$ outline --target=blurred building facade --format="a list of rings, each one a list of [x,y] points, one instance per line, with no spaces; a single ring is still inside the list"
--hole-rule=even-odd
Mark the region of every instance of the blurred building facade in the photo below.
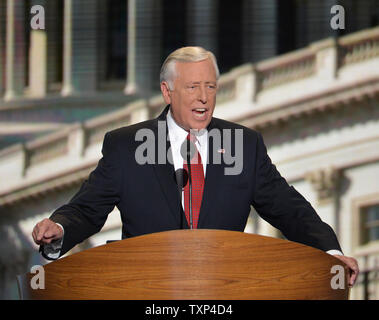
[[[222,74],[215,116],[240,123],[263,133],[270,156],[282,174],[315,208],[323,220],[331,225],[337,233],[344,253],[357,258],[363,271],[351,294],[352,299],[379,299],[379,235],[379,28],[379,0],[338,1],[345,9],[345,30],[333,30],[330,25],[332,7],[337,1],[213,0],[0,0],[0,270],[0,298],[17,298],[15,275],[29,271],[32,265],[45,263],[31,239],[31,232],[34,225],[72,197],[99,159],[103,136],[108,130],[155,117],[164,107],[159,91],[159,69],[164,59],[172,50],[185,45],[200,45],[216,53]],[[116,207],[101,232],[74,248],[71,253],[121,238],[121,223]],[[245,231],[280,237],[280,232],[258,217],[253,208]],[[30,7],[37,4],[45,8],[45,30],[30,29]]]

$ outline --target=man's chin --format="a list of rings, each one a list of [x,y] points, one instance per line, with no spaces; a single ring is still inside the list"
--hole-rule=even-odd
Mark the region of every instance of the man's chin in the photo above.
[[[202,130],[207,128],[211,120],[211,118],[210,117],[203,120],[195,120],[190,122],[192,123],[189,123],[191,129],[194,130]]]
[[[201,125],[197,124],[194,124],[192,125],[190,130],[196,131],[200,131],[206,129],[208,127],[209,123],[209,120],[208,122],[200,124]]]

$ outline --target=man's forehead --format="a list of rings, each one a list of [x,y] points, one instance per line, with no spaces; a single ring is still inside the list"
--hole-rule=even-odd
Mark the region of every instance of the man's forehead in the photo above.
[[[190,61],[191,62],[176,61],[176,78],[179,79],[189,81],[197,81],[199,77],[206,75],[208,77],[207,81],[211,81],[216,79],[216,71],[212,62],[209,58],[204,60],[194,62]]]

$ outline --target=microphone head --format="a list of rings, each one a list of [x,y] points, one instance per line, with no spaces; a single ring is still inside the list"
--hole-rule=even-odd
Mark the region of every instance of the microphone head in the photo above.
[[[192,141],[188,140],[185,140],[182,144],[180,149],[180,153],[183,159],[183,160],[187,161],[189,155],[189,159],[191,159],[195,156],[197,149],[195,145]]]
[[[187,170],[183,169],[179,169],[175,171],[175,175],[174,177],[179,189],[181,190],[181,189],[185,187],[188,182],[189,177],[188,174]]]

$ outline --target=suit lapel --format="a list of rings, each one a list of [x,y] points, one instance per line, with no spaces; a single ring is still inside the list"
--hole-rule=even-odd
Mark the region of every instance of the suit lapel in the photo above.
[[[208,133],[212,130],[219,130],[221,140],[221,144],[218,143],[208,135],[208,159],[202,202],[199,217],[198,227],[202,228],[206,217],[209,212],[217,205],[215,202],[216,197],[216,193],[220,190],[220,182],[224,174],[224,170],[225,166],[223,161],[223,157],[219,154],[221,162],[214,159],[214,155],[218,155],[218,151],[223,147],[223,139],[222,130],[216,124],[214,119],[212,119],[210,124],[208,127]]]
[[[159,183],[161,187],[169,207],[170,211],[178,225],[181,229],[183,226],[183,211],[180,202],[180,196],[175,177],[175,170],[173,164],[168,160],[168,156],[172,158],[169,138],[167,140],[168,134],[167,123],[166,118],[169,107],[168,105],[158,118],[157,118],[153,129],[155,138],[156,153],[155,164],[153,164],[153,168]],[[160,156],[158,149],[163,142],[165,145],[165,154],[163,158],[161,154]]]

